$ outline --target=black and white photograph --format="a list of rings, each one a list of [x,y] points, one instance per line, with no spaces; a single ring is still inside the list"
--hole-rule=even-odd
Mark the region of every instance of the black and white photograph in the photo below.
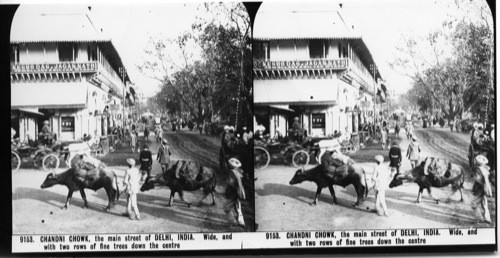
[[[443,234],[442,228],[496,228],[495,135],[495,110],[493,18],[490,8],[485,1],[430,1],[362,1],[294,2],[288,3],[264,2],[257,12],[253,29],[254,85],[255,194],[257,231],[324,230],[347,230],[433,228],[440,229],[427,234]]]
[[[7,192],[9,223],[5,229],[11,254],[50,254],[73,253],[155,255],[272,255],[424,253],[498,252],[497,240],[496,145],[496,2],[487,0],[296,0],[232,1],[152,0],[41,2],[8,0],[0,5],[4,18],[4,67],[0,73],[10,97],[4,108],[10,107],[11,179],[3,189]]]
[[[12,234],[89,234],[191,232],[254,232],[254,221],[252,149],[252,75],[251,30],[249,16],[243,4],[238,2],[216,3],[156,3],[142,4],[129,2],[124,4],[67,4],[19,5],[13,18],[10,39],[12,195]],[[49,243],[58,241],[54,236],[44,239]],[[183,235],[188,241],[193,236]]]

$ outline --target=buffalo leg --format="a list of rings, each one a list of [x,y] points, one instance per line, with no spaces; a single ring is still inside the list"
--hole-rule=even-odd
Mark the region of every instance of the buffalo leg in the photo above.
[[[364,187],[361,185],[357,185],[359,186],[355,186],[355,188],[357,195],[357,200],[355,204],[352,206],[356,207],[360,205],[363,200],[364,191],[365,191]]]
[[[73,191],[71,190],[68,191],[67,199],[65,205],[61,208],[63,209],[67,209],[69,205],[69,203],[72,197],[73,193]]]
[[[167,205],[167,207],[168,207],[172,206],[172,202],[174,198],[175,194],[175,191],[171,191],[171,193],[169,201]]]
[[[331,185],[329,186],[328,187],[328,188],[333,198],[333,203],[331,204],[336,204],[338,203],[337,200],[334,189],[332,185]]]
[[[420,198],[424,188],[422,187],[420,187],[419,190],[417,198],[418,199],[414,202],[416,203],[420,203]]]
[[[431,192],[431,188],[429,187],[428,186],[427,190],[429,194],[429,196],[437,203],[435,204],[439,204],[439,200],[435,198],[434,198]]]
[[[108,186],[107,188],[106,186],[106,193],[108,197],[108,206],[104,209],[107,211],[109,211],[111,208],[112,203],[114,198],[113,199],[113,195],[112,192],[113,194],[112,186]]]
[[[184,199],[183,192],[184,191],[179,191],[179,195],[182,201],[187,204],[188,207],[192,206],[190,205],[192,204],[188,202]]]
[[[213,190],[210,194],[211,194],[212,198],[212,206],[215,206],[215,198]]]
[[[88,203],[86,197],[86,195],[83,188],[81,190],[80,188],[80,193],[82,198],[84,202],[84,207],[82,208],[88,208]]]
[[[317,203],[317,201],[321,193],[322,189],[322,187],[318,186],[314,200],[310,205],[316,205]]]

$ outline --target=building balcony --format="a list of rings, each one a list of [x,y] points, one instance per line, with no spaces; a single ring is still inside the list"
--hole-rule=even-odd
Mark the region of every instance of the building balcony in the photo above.
[[[276,79],[288,77],[315,78],[329,78],[333,77],[335,72],[347,70],[350,65],[350,60],[346,58],[341,59],[319,59],[297,60],[254,60],[254,67],[253,69],[255,78],[260,79],[265,78]]]
[[[60,81],[81,80],[84,74],[95,73],[98,71],[98,62],[93,61],[91,62],[70,62],[48,63],[11,63],[11,81],[35,82],[42,81]]]
[[[11,63],[11,82],[79,82],[88,80],[89,82],[106,90],[107,92],[110,88],[117,96],[122,97],[124,84],[120,80],[110,74],[104,67],[104,65],[97,61],[90,61],[88,62],[69,62],[47,63]]]

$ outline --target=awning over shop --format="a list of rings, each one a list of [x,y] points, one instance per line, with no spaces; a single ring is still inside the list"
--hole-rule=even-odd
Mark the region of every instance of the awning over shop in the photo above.
[[[338,80],[334,79],[330,80],[254,80],[254,103],[257,105],[261,104],[276,105],[337,105],[338,89]]]
[[[270,105],[271,109],[272,108],[288,111],[293,112],[295,112],[295,110],[289,108],[289,105]]]
[[[32,114],[41,115],[43,116],[44,114],[40,112],[38,108],[19,108],[19,111]]]
[[[87,97],[88,83],[83,82],[81,83],[15,83],[11,84],[11,109],[20,109],[33,110],[33,108],[52,108],[56,109],[61,108],[84,108],[87,103]]]

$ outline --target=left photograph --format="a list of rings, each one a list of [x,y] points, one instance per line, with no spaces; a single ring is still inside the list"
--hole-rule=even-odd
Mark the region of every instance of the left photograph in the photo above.
[[[253,153],[252,72],[251,28],[248,12],[242,3],[174,3],[170,4],[44,5],[20,5],[12,21],[10,43],[12,195],[12,234],[133,233],[176,232],[255,232]]]

